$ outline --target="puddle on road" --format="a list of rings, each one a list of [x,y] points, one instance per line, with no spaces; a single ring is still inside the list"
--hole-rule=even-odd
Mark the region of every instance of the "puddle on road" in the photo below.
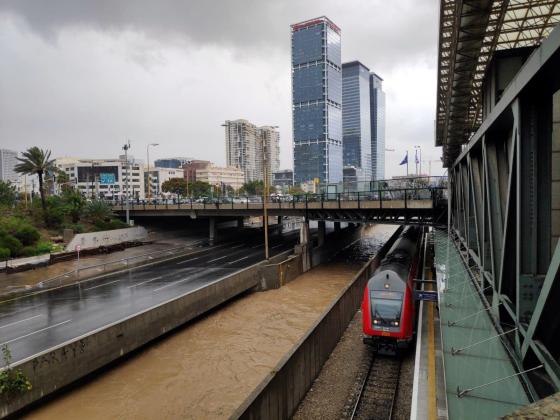
[[[46,419],[86,418],[90,419],[217,418],[227,418],[303,335],[350,280],[362,264],[351,258],[344,264],[331,264],[314,269],[280,289],[247,295],[235,300],[218,310],[149,347],[122,363],[32,412],[27,418]],[[395,228],[386,226],[368,227],[367,236],[389,236]],[[381,240],[365,238],[361,243]],[[368,244],[370,250],[377,245]]]

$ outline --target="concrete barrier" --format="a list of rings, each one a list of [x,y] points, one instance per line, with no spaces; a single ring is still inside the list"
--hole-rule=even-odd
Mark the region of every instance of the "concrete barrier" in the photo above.
[[[121,357],[247,290],[252,289],[261,283],[261,269],[264,264],[261,262],[176,298],[172,299],[157,306],[91,332],[14,364],[13,368],[21,369],[32,383],[33,389],[8,400],[0,396],[0,417],[11,415],[43,398]],[[286,260],[290,250],[271,258],[270,262],[274,264]]]
[[[96,248],[102,246],[108,246],[120,243],[140,241],[147,239],[148,233],[145,228],[139,226],[134,227],[119,229],[104,231],[76,234],[66,247],[66,251],[74,251],[78,245],[83,249]]]
[[[292,416],[342,335],[359,307],[366,282],[377,267],[382,257],[393,243],[403,228],[399,228],[395,233],[380,250],[376,256],[363,267],[348,286],[343,290],[335,301],[323,314],[310,330],[276,366],[234,413],[230,418],[257,419],[287,419]]]

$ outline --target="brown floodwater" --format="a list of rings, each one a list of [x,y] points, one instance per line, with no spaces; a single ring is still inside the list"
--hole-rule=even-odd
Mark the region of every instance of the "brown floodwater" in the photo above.
[[[39,419],[157,419],[179,418],[184,419],[227,418],[266,376],[270,371],[305,333],[352,278],[361,266],[360,261],[328,263],[311,270],[280,289],[245,295],[149,346],[122,362],[32,411],[26,418]],[[387,237],[395,227],[377,226],[368,230],[368,236]]]

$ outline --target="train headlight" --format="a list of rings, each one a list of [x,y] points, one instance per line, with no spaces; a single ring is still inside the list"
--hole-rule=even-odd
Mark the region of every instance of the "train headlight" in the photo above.
[[[375,324],[379,324],[379,320],[375,319],[374,319],[373,323]]]
[[[398,321],[394,321],[393,324],[395,326],[399,326],[399,322]]]

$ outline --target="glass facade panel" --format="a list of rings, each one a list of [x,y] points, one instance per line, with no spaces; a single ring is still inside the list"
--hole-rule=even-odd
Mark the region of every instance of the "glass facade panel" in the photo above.
[[[327,175],[327,170],[326,161],[327,151],[325,142],[318,143],[294,144],[294,179],[295,183],[300,183],[312,180],[317,177],[324,181]]]
[[[294,109],[293,116],[294,140],[294,144],[302,141],[315,140],[320,139],[324,137],[324,104],[320,103],[321,104],[305,105]]]
[[[328,139],[337,141],[342,142],[342,113],[341,109],[331,105],[327,105],[328,129]]]
[[[324,88],[323,76],[324,70],[324,65],[314,65],[307,67],[294,69],[293,74],[293,102],[296,103],[319,100],[323,100]]]
[[[382,79],[374,73],[371,73],[370,78],[371,130],[371,139],[372,172],[375,179],[385,179],[385,94],[382,90]]]
[[[338,104],[342,104],[342,79],[340,70],[337,70],[330,66],[327,66],[327,88],[327,98],[332,101]]]
[[[330,27],[327,27],[327,35],[326,39],[327,47],[327,59],[332,63],[339,67],[341,66],[341,38],[340,34],[335,31]]]
[[[323,55],[323,32],[324,24],[319,24],[308,28],[304,28],[292,33],[292,61],[293,65],[301,64],[313,61],[321,60]]]

